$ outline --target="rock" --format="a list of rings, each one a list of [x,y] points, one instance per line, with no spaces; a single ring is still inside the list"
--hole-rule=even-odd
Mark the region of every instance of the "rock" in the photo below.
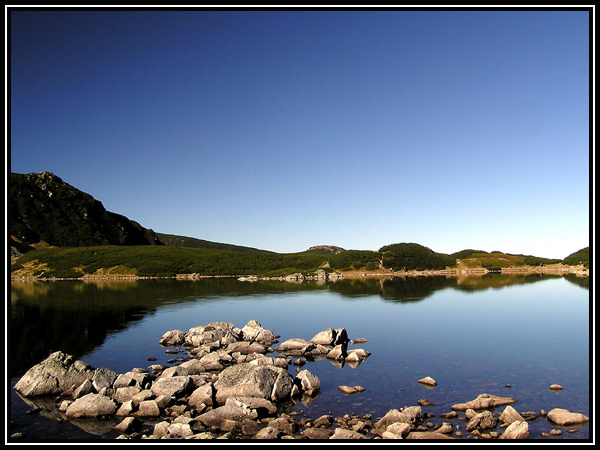
[[[258,398],[254,397],[232,397],[227,399],[226,404],[234,404],[241,407],[249,409],[255,410],[259,416],[270,415],[277,413],[277,407],[267,399]]]
[[[300,434],[305,437],[309,439],[317,439],[321,440],[324,439],[328,439],[334,434],[333,430],[321,428],[307,428],[300,433]]]
[[[117,409],[117,405],[111,398],[98,394],[90,393],[76,400],[71,404],[68,407],[66,411],[66,416],[70,418],[89,417],[94,417],[111,415],[115,413]]]
[[[86,379],[73,393],[73,398],[76,399],[93,392],[93,387],[92,383],[90,379]]]
[[[170,436],[182,438],[186,438],[193,435],[194,433],[191,428],[189,424],[179,423],[173,423],[167,427],[167,431]]]
[[[423,385],[431,387],[435,387],[437,384],[437,382],[432,378],[428,376],[427,377],[420,379],[418,382]]]
[[[421,419],[421,408],[419,406],[406,408],[401,411],[397,409],[391,409],[379,420],[375,423],[371,432],[373,434],[380,435],[386,430],[388,426],[394,423],[405,423],[410,425],[414,424]]]
[[[132,417],[127,417],[118,424],[113,427],[115,431],[126,434],[130,434],[137,431],[142,427],[142,423],[139,419]]]
[[[134,411],[130,414],[135,417],[156,417],[160,416],[160,409],[157,402],[154,400],[146,400],[139,403],[137,410]]]
[[[450,420],[455,419],[456,419],[458,415],[456,411],[453,411],[449,413],[443,413],[439,415],[441,418]]]
[[[363,338],[360,338],[349,341],[353,344],[360,344],[367,343],[367,339]]]
[[[421,406],[436,406],[430,402],[426,399],[419,399],[417,402],[418,405]]]
[[[468,409],[480,410],[487,409],[492,409],[501,406],[517,402],[517,400],[513,398],[496,396],[496,395],[485,394],[481,394],[475,399],[465,403],[457,404],[453,405],[450,409],[455,410],[464,411]]]
[[[360,362],[364,361],[367,357],[371,355],[371,353],[363,349],[358,349],[354,350],[351,350],[347,352],[347,357],[346,355],[345,361],[349,363],[352,362]]]
[[[547,419],[558,425],[564,426],[580,424],[585,423],[589,421],[588,417],[582,414],[578,413],[574,413],[562,408],[555,408],[547,413]]]
[[[267,426],[258,432],[254,437],[254,439],[278,439],[281,437],[282,433],[281,431],[273,427]]]
[[[292,338],[294,339],[289,339],[283,342],[278,346],[274,350],[280,353],[284,353],[297,355],[301,355],[305,353],[309,352],[315,348],[315,344],[307,342],[306,340],[298,338]]]
[[[452,427],[453,426],[449,423],[445,422],[434,432],[445,434],[451,434],[453,430]]]
[[[318,345],[316,344],[327,346],[331,346],[334,344],[336,337],[336,331],[332,328],[328,328],[328,329],[320,332],[312,338],[311,338],[309,342]]]
[[[188,405],[193,408],[199,407],[202,403],[206,406],[212,406],[214,402],[214,389],[212,383],[206,383],[193,391],[188,400]]]
[[[348,344],[349,340],[346,329],[345,328],[335,329],[335,335],[336,333],[335,339],[333,343],[333,345]]]
[[[157,397],[163,395],[167,397],[180,397],[188,393],[192,390],[194,385],[192,379],[188,376],[173,376],[175,377],[157,379],[152,385],[150,389]]]
[[[419,440],[444,439],[453,439],[452,437],[442,433],[433,432],[417,431],[413,431],[405,438],[413,440],[417,439]]]
[[[255,420],[258,416],[256,411],[235,403],[231,402],[208,411],[196,417],[201,422],[208,427],[221,428],[223,421],[228,420],[241,421],[244,419],[248,419]]]
[[[346,395],[350,395],[358,393],[361,393],[365,391],[365,388],[364,388],[360,386],[345,386],[343,385],[336,388]]]
[[[549,388],[549,389],[557,391],[565,389],[560,385],[558,384],[552,384]]]
[[[279,417],[272,420],[267,425],[276,429],[287,435],[293,435],[298,429],[298,423],[288,421],[287,418]]]
[[[95,370],[92,378],[92,382],[94,389],[98,392],[104,388],[112,388],[113,384],[117,377],[117,374],[113,371],[106,368],[100,368]]]
[[[346,350],[346,346],[343,344],[338,344],[332,349],[328,352],[326,357],[329,359],[338,360],[343,360],[346,356],[347,355]]]
[[[228,397],[256,397],[271,400],[279,400],[289,396],[291,392],[293,383],[293,379],[285,369],[273,366],[263,366],[253,365],[249,363],[243,363],[228,367],[222,371],[214,386],[216,390],[216,402],[223,405]]]
[[[333,423],[333,417],[329,414],[325,415],[323,415],[318,418],[313,422],[313,426],[316,427],[329,428]]]
[[[481,430],[492,429],[497,426],[498,420],[496,416],[494,416],[492,412],[486,410],[471,418],[466,426],[466,431],[471,431],[477,428]]]
[[[520,421],[522,422],[526,420],[511,406],[509,404],[504,410],[499,419],[500,419],[501,422],[509,424],[516,421]]]
[[[72,356],[59,351],[53,353],[40,363],[30,368],[16,384],[13,389],[24,397],[42,396],[51,395],[60,395],[64,393],[71,394],[87,380],[93,379],[94,372],[88,365],[80,361],[76,361]]]
[[[309,395],[316,392],[320,390],[320,381],[318,377],[307,370],[301,370],[296,377],[296,381],[299,385],[301,390]]]
[[[515,421],[510,424],[505,430],[503,434],[498,439],[527,439],[529,436],[528,422],[524,421]]]
[[[179,330],[172,330],[165,333],[159,340],[159,344],[165,346],[180,346],[184,344],[187,333],[183,331]]]
[[[411,429],[411,425],[404,423],[394,423],[386,427],[386,431],[382,435],[383,439],[386,432],[397,436],[404,439],[410,433]],[[387,436],[388,440],[391,437]]]
[[[114,400],[119,403],[123,403],[133,399],[133,397],[141,392],[141,388],[134,386],[128,386],[124,387],[120,387],[115,389],[111,397]]]
[[[339,439],[348,440],[363,439],[367,439],[366,436],[354,431],[346,429],[340,428],[335,428],[333,435],[328,439]]]

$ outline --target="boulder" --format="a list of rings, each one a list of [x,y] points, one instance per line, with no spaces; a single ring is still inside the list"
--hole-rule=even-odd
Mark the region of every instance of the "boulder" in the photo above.
[[[312,338],[311,338],[309,342],[315,344],[315,345],[319,344],[320,345],[331,346],[334,344],[336,336],[336,332],[333,328],[329,328],[325,330],[318,333]]]
[[[180,346],[184,344],[187,333],[181,330],[172,330],[167,332],[159,339],[159,344],[165,346]]]
[[[193,391],[188,400],[188,405],[194,408],[198,407],[203,404],[207,406],[212,406],[214,402],[214,389],[212,383],[206,383]]]
[[[138,408],[131,413],[132,416],[137,417],[156,417],[160,416],[160,408],[158,404],[155,400],[144,400],[138,404]]]
[[[157,379],[150,388],[153,394],[157,396],[176,397],[180,397],[185,395],[193,389],[194,385],[191,377],[187,376],[173,376],[175,377]]]
[[[505,430],[503,434],[498,439],[527,439],[529,436],[528,422],[524,421],[515,421],[510,424]]]
[[[497,426],[498,420],[496,416],[491,413],[493,412],[486,410],[476,415],[470,419],[466,426],[466,431],[471,431],[477,428],[481,430],[492,429]]]
[[[285,369],[273,366],[265,366],[255,365],[248,363],[243,363],[228,367],[222,371],[214,385],[216,392],[216,400],[218,404],[224,404],[229,397],[253,397],[264,398],[270,400],[278,400],[286,397],[290,395],[293,383],[293,379]]]
[[[428,376],[417,381],[421,384],[430,387],[435,387],[437,384],[437,382],[432,378]]]
[[[349,363],[352,362],[360,362],[364,361],[367,357],[371,355],[371,353],[363,349],[358,349],[354,350],[351,350],[347,352],[347,357],[346,355],[345,361]]]
[[[397,422],[387,426],[386,431],[382,434],[382,438],[386,439],[393,439],[400,438],[404,439],[410,433],[411,429],[411,425],[405,423]],[[394,435],[398,437],[391,437],[389,434]]]
[[[200,422],[209,427],[221,428],[222,423],[227,420],[240,421],[247,419],[255,420],[258,416],[256,411],[233,402],[231,402],[225,405],[220,406],[196,417]]]
[[[117,410],[117,404],[110,398],[106,396],[98,394],[90,393],[76,400],[68,406],[65,415],[70,418],[91,417],[106,416],[114,414]]]
[[[95,370],[92,378],[92,382],[94,389],[98,392],[104,388],[112,388],[117,376],[115,372],[106,368],[100,368]]]
[[[347,354],[347,349],[345,344],[338,344],[332,349],[328,352],[326,357],[329,359],[338,360],[344,360]]]
[[[259,416],[271,415],[277,413],[277,407],[267,399],[258,398],[254,397],[231,397],[227,399],[226,404],[234,404],[241,407],[254,410],[258,413]]]
[[[280,353],[285,353],[297,355],[301,355],[311,351],[315,348],[315,344],[307,342],[306,340],[298,338],[292,338],[294,339],[289,339],[283,342],[274,349],[276,351]]]
[[[24,397],[52,395],[71,394],[87,380],[91,380],[94,375],[94,370],[86,364],[80,361],[76,360],[70,355],[57,351],[48,356],[45,360],[29,369],[15,385],[14,390]]]
[[[254,439],[264,439],[262,440],[271,439],[278,439],[282,436],[282,432],[274,427],[268,426],[259,431],[254,437]]]
[[[574,413],[562,408],[555,408],[548,412],[547,417],[549,420],[558,425],[565,426],[572,425],[581,424],[585,423],[589,421],[588,417],[582,414],[578,413]]]
[[[475,398],[475,399],[465,403],[456,404],[450,407],[453,410],[465,411],[468,409],[480,410],[487,409],[492,409],[497,407],[517,402],[518,400],[513,398],[496,396],[497,395],[486,394],[484,393]]]
[[[339,390],[344,394],[346,395],[350,395],[358,393],[361,393],[365,391],[365,388],[364,388],[360,386],[347,386],[343,385],[336,388]]]
[[[499,420],[503,423],[505,423],[509,424],[513,422],[518,421],[524,422],[525,420],[512,406],[508,405],[504,410],[500,416]]]
[[[342,428],[336,428],[333,435],[328,439],[356,440],[354,439],[366,439],[368,438],[364,435],[355,431]]]
[[[434,432],[430,432],[412,431],[405,439],[417,440],[448,439],[455,439],[450,436],[446,434]]]
[[[296,377],[296,382],[299,386],[302,391],[310,395],[319,391],[320,387],[320,381],[318,377],[307,370],[301,370]]]

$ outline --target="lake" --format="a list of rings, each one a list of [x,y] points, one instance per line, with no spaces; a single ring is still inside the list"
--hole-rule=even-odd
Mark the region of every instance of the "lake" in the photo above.
[[[325,359],[307,363],[303,368],[317,375],[321,382],[320,395],[310,404],[297,403],[293,410],[313,418],[329,412],[335,416],[370,413],[374,420],[393,408],[415,405],[420,398],[435,404],[422,409],[437,416],[431,421],[441,423],[439,414],[450,411],[451,405],[468,401],[484,393],[516,398],[515,409],[522,412],[563,408],[590,416],[590,300],[589,279],[574,276],[489,274],[482,276],[341,280],[326,283],[308,282],[295,284],[279,281],[246,282],[227,277],[196,280],[157,280],[12,282],[8,326],[8,370],[12,386],[28,369],[59,349],[96,368],[105,367],[119,373],[154,364],[172,365],[171,358],[157,342],[167,330],[185,330],[215,321],[233,322],[240,329],[252,318],[279,336],[279,342],[292,338],[308,339],[328,328],[346,328],[350,339],[365,338],[367,342],[359,346],[372,353],[359,367],[337,366]],[[118,435],[113,432],[98,434],[68,422],[60,423],[42,414],[26,414],[32,407],[10,389],[10,433],[22,432],[28,439],[50,440],[57,439],[111,440]],[[543,439],[539,433],[561,428],[541,417],[529,422],[530,439]],[[571,433],[563,426],[563,436],[549,439],[589,439],[591,426],[588,422]],[[364,393],[347,396],[336,389],[341,385],[360,385],[366,389]],[[416,381],[428,375],[438,381],[435,389],[427,389]],[[453,420],[452,425],[460,424],[466,439],[465,421]],[[556,382],[565,388],[557,392],[548,388]]]

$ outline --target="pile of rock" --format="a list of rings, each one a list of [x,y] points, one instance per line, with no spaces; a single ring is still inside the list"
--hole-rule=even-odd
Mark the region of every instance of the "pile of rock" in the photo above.
[[[320,391],[320,379],[307,370],[299,370],[296,376],[289,375],[288,366],[293,362],[284,354],[274,357],[265,356],[279,337],[253,319],[240,329],[228,322],[216,322],[192,328],[187,332],[173,329],[162,336],[159,343],[164,346],[185,348],[190,356],[175,366],[152,365],[147,369],[135,368],[126,373],[118,374],[106,368],[96,369],[60,351],[52,354],[39,364],[33,367],[13,387],[23,398],[54,397],[56,408],[66,420],[86,418],[124,418],[114,429],[128,434],[141,426],[140,420],[159,420],[151,436],[180,438],[193,436],[197,438],[214,437],[219,433],[235,430],[241,435],[274,434],[263,430],[264,420],[291,411],[296,400],[307,402]],[[329,343],[333,351],[334,344],[346,347],[348,341],[346,331],[330,329],[316,336],[327,335],[335,337]],[[313,349],[317,344],[311,343]]]

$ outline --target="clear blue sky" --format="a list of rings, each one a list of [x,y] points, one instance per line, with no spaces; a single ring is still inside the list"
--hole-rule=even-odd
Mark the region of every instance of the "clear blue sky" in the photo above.
[[[282,252],[302,251],[313,245],[329,244],[351,249],[378,250],[382,245],[412,241],[447,254],[468,248],[562,258],[590,244],[590,28],[588,11],[220,11],[37,11],[10,12],[10,164],[12,173],[51,171],[68,183],[100,200],[106,209],[126,216],[155,231]]]

